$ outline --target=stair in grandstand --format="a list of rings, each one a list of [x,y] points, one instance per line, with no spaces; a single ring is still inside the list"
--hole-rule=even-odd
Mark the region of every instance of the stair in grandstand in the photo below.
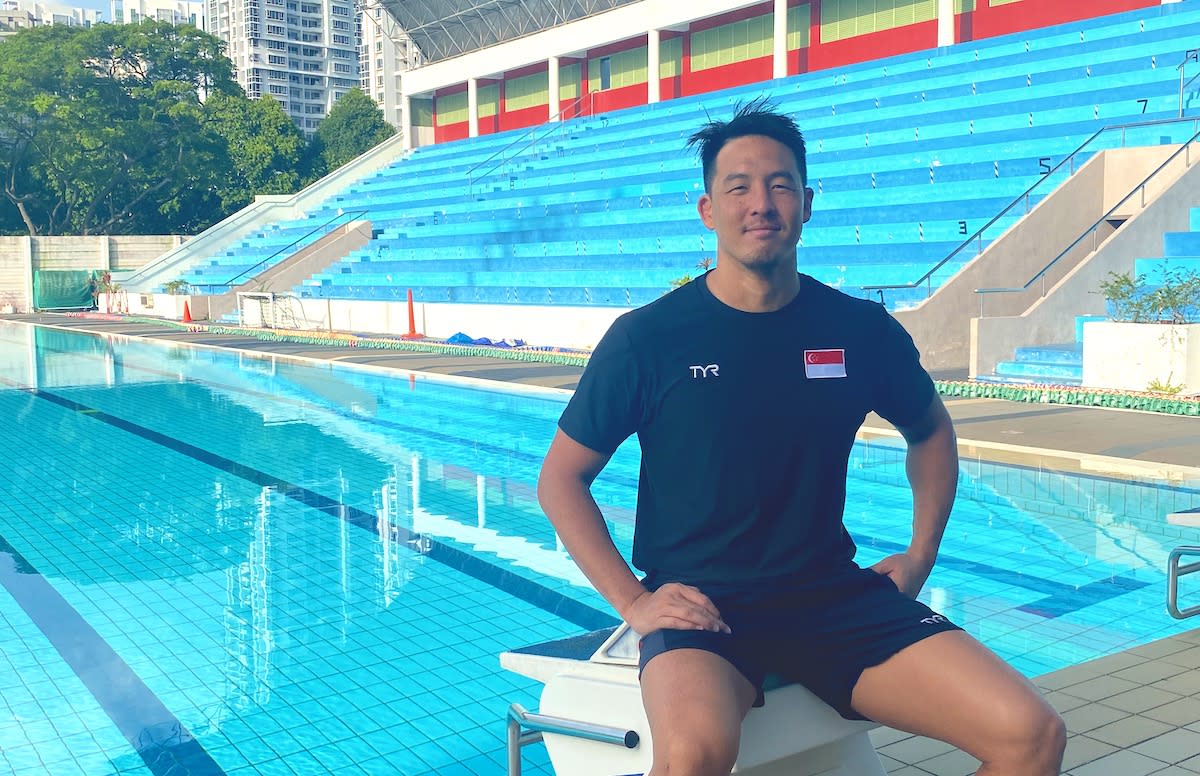
[[[1107,315],[1076,315],[1074,343],[1033,345],[1017,348],[1013,359],[998,363],[992,375],[979,375],[978,380],[988,382],[1083,385],[1083,329],[1085,324],[1091,321],[1109,320],[1115,312],[1110,303]],[[1153,293],[1169,277],[1176,281],[1191,273],[1200,274],[1200,207],[1189,210],[1189,231],[1165,232],[1163,238],[1163,256],[1136,259],[1133,263],[1132,276],[1142,282],[1142,293]],[[1184,312],[1188,322],[1200,322],[1200,308]]]
[[[988,382],[1063,385],[1081,385],[1083,372],[1083,351],[1082,342],[1021,347],[1016,350],[1013,360],[999,362],[993,375],[978,377],[980,381]]]

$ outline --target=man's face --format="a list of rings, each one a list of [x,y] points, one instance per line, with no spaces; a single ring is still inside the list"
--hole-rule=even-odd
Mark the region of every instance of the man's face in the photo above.
[[[794,270],[796,250],[803,224],[810,217],[813,192],[803,186],[795,157],[785,145],[764,136],[748,135],[731,140],[722,147],[715,160],[710,193],[703,194],[698,203],[698,211],[705,226],[716,232],[718,241],[718,261],[731,260],[760,273],[772,270],[782,262]]]

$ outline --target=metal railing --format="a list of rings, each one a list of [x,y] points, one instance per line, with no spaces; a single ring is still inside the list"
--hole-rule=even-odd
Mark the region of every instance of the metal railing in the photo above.
[[[593,91],[571,100],[556,113],[548,119],[546,124],[536,126],[472,167],[467,171],[468,193],[474,193],[474,182],[482,179],[528,152],[535,152],[538,144],[554,133],[564,134],[566,130],[562,117],[571,110],[582,107],[586,99],[591,114]],[[516,151],[507,153],[519,146]]]
[[[366,215],[370,211],[364,210],[340,212],[321,224],[314,227],[288,244],[280,248],[270,255],[259,262],[225,281],[219,283],[197,284],[195,285],[233,286],[235,282],[248,275],[254,274],[265,265],[271,265],[277,257],[290,251],[307,238],[318,232],[325,230],[323,235],[331,233],[334,229],[325,229],[336,221],[346,219],[337,226],[342,226],[351,223],[359,217]]]
[[[182,243],[139,268],[122,280],[123,285],[130,287],[170,268],[181,261],[181,257],[195,249],[199,243],[219,240],[242,228],[244,222],[251,221],[260,216],[263,208],[279,203],[267,201],[260,203],[254,203],[232,214],[193,238]]]
[[[1146,204],[1145,196],[1146,186],[1182,154],[1184,158],[1184,170],[1190,169],[1192,163],[1190,150],[1193,143],[1200,139],[1200,131],[1197,131],[1162,163],[1124,196],[1121,200],[1106,212],[1055,257],[1021,286],[974,289],[980,300],[980,317],[984,317],[984,301],[989,294],[1018,293],[1028,290],[1035,282],[1041,281],[1041,297],[1046,295],[1046,273],[1076,248],[1090,235],[1093,241],[1092,252],[1098,249],[1100,241],[1099,236],[1099,228],[1104,224],[1133,197],[1140,192],[1142,196],[1141,206],[1144,208]]]
[[[1174,118],[1107,126],[1099,129],[1056,165],[1043,174],[1041,178],[1013,200],[982,227],[966,239],[915,281],[902,284],[877,284],[860,286],[865,293],[877,292],[882,303],[885,291],[907,290],[926,285],[927,297],[932,295],[932,277],[943,267],[957,257],[972,244],[976,244],[976,251],[973,257],[982,253],[984,235],[994,225],[1023,203],[1025,216],[1031,211],[1031,197],[1066,166],[1068,178],[1076,172],[1075,160],[1104,134],[1120,131],[1120,148],[1126,147],[1128,130],[1145,127],[1170,125],[1191,122],[1195,128],[1200,119],[1194,118],[1182,119]]]
[[[1186,66],[1189,61],[1194,62],[1200,62],[1200,49],[1191,49],[1185,52],[1183,61],[1177,66],[1180,81],[1179,92],[1178,116],[1182,118],[1185,110],[1184,99],[1185,87],[1200,78],[1200,74],[1195,75],[1190,79],[1185,80],[1185,74]]]
[[[515,703],[510,706],[507,716],[507,744],[508,776],[522,776],[521,750],[524,746],[542,741],[542,733],[558,734],[621,746],[628,749],[636,749],[641,741],[638,733],[632,730],[528,712],[519,704]]]

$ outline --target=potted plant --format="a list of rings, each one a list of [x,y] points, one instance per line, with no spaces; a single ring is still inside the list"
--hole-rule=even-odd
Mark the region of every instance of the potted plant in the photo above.
[[[1200,273],[1167,267],[1163,270],[1161,283],[1151,289],[1144,275],[1110,272],[1098,287],[1106,300],[1110,320],[1085,323],[1083,338],[1083,384],[1092,387],[1171,393],[1200,394]]]

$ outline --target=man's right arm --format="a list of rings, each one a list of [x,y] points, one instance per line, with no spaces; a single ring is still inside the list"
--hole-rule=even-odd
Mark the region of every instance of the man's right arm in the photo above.
[[[666,584],[651,595],[638,580],[613,543],[602,515],[590,491],[591,484],[611,457],[578,443],[559,429],[544,460],[538,483],[538,496],[541,507],[550,520],[563,544],[589,581],[635,631],[642,634],[665,628],[728,631],[715,606],[696,588],[680,584]]]

